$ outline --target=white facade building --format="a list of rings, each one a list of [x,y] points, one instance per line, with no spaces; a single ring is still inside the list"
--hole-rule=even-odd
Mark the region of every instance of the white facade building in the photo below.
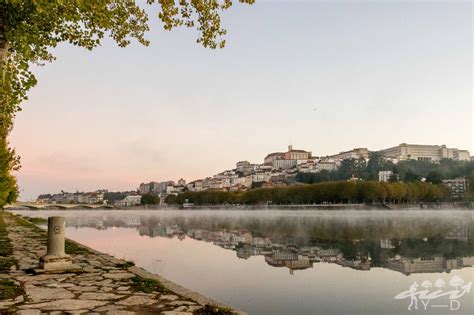
[[[203,190],[203,182],[202,180],[198,180],[194,182],[194,189],[195,191],[199,191]]]
[[[252,183],[252,179],[251,176],[247,176],[245,177],[241,177],[236,179],[236,185],[242,185],[248,188],[251,187]]]
[[[259,172],[261,173],[256,173],[251,175],[252,182],[262,182],[269,181],[272,175],[272,173],[270,172]]]
[[[139,191],[141,195],[147,194],[151,192],[151,188],[149,183],[141,183],[139,187]]]
[[[385,159],[402,160],[412,160],[429,161],[436,162],[442,159],[465,160],[469,160],[469,152],[465,150],[459,150],[455,148],[447,148],[446,145],[418,145],[402,143],[400,145],[386,149],[380,151]]]
[[[468,181],[464,178],[455,178],[457,179],[453,179],[443,180],[443,184],[448,187],[451,191],[454,198],[462,198],[466,192],[467,190]]]
[[[467,161],[471,160],[470,153],[469,151],[465,150],[458,150],[453,153],[453,155],[455,160]]]
[[[297,160],[295,159],[293,160],[273,160],[272,165],[273,169],[289,169],[295,167],[297,164]]]
[[[323,160],[316,164],[316,171],[319,172],[323,170],[329,171],[333,171],[338,169],[340,165],[340,161],[336,160]]]
[[[393,174],[393,172],[391,171],[379,171],[378,175],[379,177],[379,182],[388,182],[390,178]]]
[[[141,196],[137,195],[129,195],[123,199],[115,202],[115,205],[118,206],[130,206],[139,205],[141,202]]]
[[[176,185],[178,186],[170,186],[172,185],[168,186],[166,191],[166,195],[171,195],[169,194],[177,195],[182,192],[183,192],[184,188],[184,186]]]
[[[327,157],[330,158],[342,160],[349,159],[354,159],[358,160],[359,159],[363,159],[367,160],[369,157],[369,150],[366,148],[355,148],[352,150],[343,152],[333,155]]]
[[[240,172],[244,172],[244,170],[245,170],[250,166],[250,162],[248,161],[240,161],[236,163],[236,170]]]

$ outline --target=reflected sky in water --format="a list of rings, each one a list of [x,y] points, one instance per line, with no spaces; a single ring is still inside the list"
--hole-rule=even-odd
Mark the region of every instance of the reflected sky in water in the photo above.
[[[67,237],[114,256],[134,261],[137,265],[193,290],[253,314],[446,314],[459,307],[455,314],[474,314],[473,292],[468,286],[474,277],[474,225],[473,212],[462,211],[200,211],[17,211],[23,215],[41,217],[61,215],[66,217]],[[452,302],[445,296],[430,300],[417,298],[418,310],[407,310],[412,299],[394,300],[397,294],[408,289],[416,280],[418,292],[464,292],[463,296]],[[460,277],[461,283],[452,280],[454,276]],[[428,303],[425,311],[423,303]]]

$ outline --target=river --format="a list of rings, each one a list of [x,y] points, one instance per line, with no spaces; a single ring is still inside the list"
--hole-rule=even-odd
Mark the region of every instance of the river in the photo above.
[[[18,214],[33,217],[64,216],[66,220],[66,236],[90,247],[133,262],[137,265],[197,292],[252,314],[450,314],[474,314],[472,282],[474,277],[474,211],[361,211],[293,211],[271,210],[252,211],[186,210],[153,211],[139,210],[50,210],[46,211],[13,211]]]

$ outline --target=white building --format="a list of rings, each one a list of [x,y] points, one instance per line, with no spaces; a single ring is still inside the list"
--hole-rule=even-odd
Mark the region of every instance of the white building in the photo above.
[[[213,189],[222,189],[223,187],[223,182],[222,180],[214,179],[210,181],[210,187],[208,188]]]
[[[454,198],[462,198],[467,190],[468,181],[464,178],[455,178],[457,179],[453,179],[443,180],[443,184],[448,187],[451,191]]]
[[[274,259],[277,260],[297,260],[298,258],[298,254],[292,251],[286,250],[273,250],[272,254]]]
[[[455,148],[447,148],[446,145],[419,145],[402,143],[400,145],[382,150],[380,151],[385,159],[402,160],[410,160],[431,161],[436,162],[442,159],[465,160],[469,160],[470,155],[468,151],[464,150],[459,150]]]
[[[137,195],[129,195],[123,199],[115,202],[115,205],[118,206],[125,206],[123,207],[138,205],[141,203],[141,196]]]
[[[250,162],[248,161],[240,161],[236,163],[236,170],[240,172],[244,172],[244,170],[245,170],[250,166]]]
[[[387,268],[393,270],[398,271],[407,275],[414,273],[427,273],[444,272],[448,272],[452,269],[458,268],[456,259],[448,260],[443,257],[431,257],[429,258],[402,258],[398,260],[394,259],[389,260],[385,263]]]
[[[310,165],[314,165],[320,160],[318,159],[313,158],[311,159],[304,159],[300,160],[302,159],[297,160],[297,164],[298,166],[301,165],[306,165],[304,164]]]
[[[271,245],[271,242],[269,238],[255,237],[252,240],[251,244],[252,246],[261,247],[267,246]]]
[[[393,172],[391,171],[379,171],[378,175],[379,177],[379,182],[388,182],[390,178],[393,174]]]
[[[139,187],[139,191],[141,195],[147,194],[151,192],[151,188],[149,183],[141,183]]]
[[[208,177],[208,178],[203,179],[202,184],[202,189],[205,190],[209,189],[211,188],[211,184],[212,178]]]
[[[251,175],[252,182],[264,182],[269,181],[272,175],[272,173],[270,172],[260,172]]]
[[[272,169],[272,165],[261,164],[257,167],[256,171],[271,171]]]
[[[267,155],[264,160],[264,164],[271,165],[272,165],[273,161],[275,160],[284,159],[285,157],[285,153],[283,152],[275,152]]]
[[[73,202],[77,202],[78,198],[79,195],[77,194],[67,193],[63,195],[64,197],[64,202],[69,203]]]
[[[296,159],[288,160],[284,159],[286,160],[275,159],[277,160],[273,160],[272,165],[273,169],[289,169],[294,167],[297,165],[297,161]]]
[[[316,164],[316,171],[319,172],[323,170],[330,171],[334,171],[338,169],[340,165],[340,161],[336,160],[321,160],[320,162]]]
[[[162,195],[166,193],[167,187],[171,185],[172,187],[175,184],[174,181],[165,181],[156,184],[156,192]]]
[[[474,266],[474,256],[469,256],[471,257],[461,257],[456,260],[458,260],[458,264],[464,266]]]
[[[358,160],[359,159],[363,159],[367,160],[369,157],[369,152],[367,148],[355,148],[352,150],[343,152],[333,155],[327,157],[329,158],[342,160],[349,159],[354,159]]]
[[[194,182],[194,189],[195,191],[199,191],[203,190],[203,182],[202,180],[198,180]]]
[[[230,175],[222,179],[223,185],[223,187],[228,188],[233,186],[237,183],[238,175]]]
[[[470,159],[470,155],[469,151],[465,150],[455,150],[453,153],[453,158],[454,160],[469,161]]]
[[[172,186],[168,186],[166,191],[166,195],[171,195],[169,194],[177,195],[182,192],[183,192],[185,186],[176,185]]]
[[[302,160],[298,160],[297,163],[297,168],[298,172],[305,173],[317,173],[318,171],[316,167],[317,163],[321,160],[317,159],[313,158],[314,159]]]
[[[251,187],[252,183],[252,179],[251,176],[247,176],[245,177],[241,177],[236,179],[235,184],[238,185],[242,185],[248,188]]]
[[[79,194],[78,197],[78,203],[83,204],[89,204],[90,202],[90,195],[86,194]]]

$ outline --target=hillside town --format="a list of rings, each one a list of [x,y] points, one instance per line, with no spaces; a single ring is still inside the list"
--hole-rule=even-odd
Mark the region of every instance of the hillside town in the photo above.
[[[176,181],[171,181],[141,183],[136,190],[118,193],[110,193],[106,190],[99,190],[92,192],[79,192],[71,193],[62,191],[61,193],[40,195],[36,201],[38,203],[66,204],[70,203],[79,204],[99,204],[123,207],[141,204],[141,196],[148,195],[158,196],[162,204],[167,196],[176,195],[188,191],[193,192],[206,190],[229,191],[244,191],[255,188],[273,188],[299,184],[298,175],[322,174],[339,170],[346,161],[366,164],[374,153],[394,167],[401,162],[412,161],[418,161],[436,164],[444,160],[461,161],[474,161],[469,151],[455,148],[449,148],[445,145],[417,145],[403,143],[397,146],[377,151],[371,151],[366,148],[355,148],[351,150],[327,156],[313,156],[311,151],[296,149],[290,144],[286,152],[273,152],[266,155],[261,163],[254,163],[247,161],[238,161],[233,169],[225,170],[212,176],[187,182],[182,178]],[[464,177],[443,179],[443,183],[450,188],[454,197],[462,197],[467,190],[468,180]],[[385,167],[388,169],[377,170],[377,177],[371,179],[386,182],[400,179],[398,174],[394,173],[392,167]],[[353,174],[348,180],[358,181],[363,179]],[[421,182],[426,178],[420,178]]]

